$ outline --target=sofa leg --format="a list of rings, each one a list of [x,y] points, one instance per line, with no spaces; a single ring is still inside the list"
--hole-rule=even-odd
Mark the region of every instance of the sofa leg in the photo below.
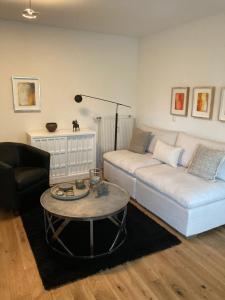
[[[194,234],[196,235],[193,235],[186,237],[187,240],[191,240],[199,236],[197,235],[199,234]]]

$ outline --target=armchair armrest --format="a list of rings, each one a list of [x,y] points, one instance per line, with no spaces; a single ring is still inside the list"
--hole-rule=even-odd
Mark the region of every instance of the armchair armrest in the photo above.
[[[17,209],[16,204],[16,185],[14,173],[14,169],[9,165],[1,161],[0,162],[0,206],[6,209],[12,209],[16,210]]]
[[[6,170],[4,171],[8,170],[8,171],[13,169],[10,165],[4,162],[0,161],[0,172]]]
[[[20,155],[21,159],[21,162],[23,166],[40,167],[45,168],[49,173],[50,161],[50,153],[48,152],[29,145],[23,144],[22,150]]]

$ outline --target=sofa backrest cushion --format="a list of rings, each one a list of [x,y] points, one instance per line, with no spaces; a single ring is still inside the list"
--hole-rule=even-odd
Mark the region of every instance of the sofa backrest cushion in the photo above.
[[[157,140],[161,140],[163,142],[169,145],[173,146],[175,145],[178,134],[178,132],[177,131],[173,131],[157,128],[145,126],[142,126],[141,128],[146,131],[152,132],[151,133],[151,135],[148,149],[147,150],[148,152],[153,153],[156,145]]]
[[[179,147],[183,148],[183,153],[179,164],[187,168],[199,144],[201,144],[210,148],[218,150],[225,151],[225,143],[204,139],[194,136],[182,132],[178,134],[178,137],[176,142],[176,146]],[[217,178],[225,181],[225,160],[224,162],[219,168],[217,174]]]

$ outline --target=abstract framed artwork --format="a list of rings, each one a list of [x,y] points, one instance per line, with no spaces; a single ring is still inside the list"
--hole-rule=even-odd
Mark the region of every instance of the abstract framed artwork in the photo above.
[[[220,105],[219,114],[219,118],[218,116],[219,121],[225,121],[225,88],[224,86],[221,90],[221,94]]]
[[[170,113],[173,115],[183,116],[187,116],[188,110],[189,91],[189,87],[174,87],[173,89],[172,87],[171,98],[171,106]]]
[[[194,117],[207,119],[211,119],[212,117],[213,109],[213,105],[215,89],[214,87],[196,87],[194,88],[193,89],[193,95],[192,112],[192,116]]]
[[[13,95],[14,107],[14,112],[18,111],[22,112],[29,111],[39,111],[41,110],[40,89],[40,82],[39,78],[35,77],[24,77],[12,76]]]

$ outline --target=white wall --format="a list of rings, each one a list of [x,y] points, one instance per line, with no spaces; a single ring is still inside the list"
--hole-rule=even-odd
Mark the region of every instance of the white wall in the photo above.
[[[0,126],[0,141],[25,141],[25,132],[37,129],[44,128],[46,122],[56,121],[60,128],[71,128],[72,119],[78,119],[82,127],[94,127],[93,118],[99,115],[104,115],[114,114],[114,106],[92,100],[84,100],[82,104],[76,104],[73,100],[74,94],[83,93],[119,101],[132,105],[134,110],[120,109],[121,114],[135,113],[135,103],[137,99],[137,122],[165,128],[183,130],[195,134],[225,141],[225,123],[217,121],[219,105],[220,87],[225,85],[225,14],[190,23],[178,28],[162,32],[140,40],[139,69],[137,74],[138,62],[138,41],[131,38],[70,30],[14,22],[0,21]],[[213,120],[204,120],[191,118],[192,90],[190,96],[188,118],[180,117],[173,118],[170,114],[171,87],[178,86],[216,86]],[[42,111],[38,113],[14,113],[13,104],[11,75],[26,76],[33,75],[41,77],[41,87]],[[137,97],[137,84],[139,92]]]
[[[137,120],[139,124],[143,123],[164,128],[187,131],[194,134],[219,140],[225,141],[225,124],[217,120],[219,106],[220,88],[225,85],[225,15],[221,15],[197,21],[172,30],[165,31],[143,39],[140,42],[139,88],[137,106]],[[215,103],[214,107],[213,120],[208,120],[196,119],[191,117],[192,98],[192,88],[191,91],[189,105],[189,115],[187,118],[183,117],[177,117],[173,119],[170,113],[171,88],[178,86],[216,86]]]
[[[57,122],[60,128],[72,128],[71,120],[78,119],[82,127],[94,127],[93,117],[106,114],[111,116],[115,111],[115,106],[110,104],[92,100],[85,100],[80,104],[76,104],[73,100],[75,94],[81,93],[118,101],[132,106],[134,110],[120,109],[121,114],[135,113],[137,79],[138,43],[136,39],[116,36],[62,29],[51,27],[34,25],[30,22],[26,24],[17,22],[0,21],[0,120],[0,141],[25,141],[27,131],[44,128],[46,122]],[[42,108],[41,112],[25,113],[15,113],[13,107],[12,87],[11,80],[11,75],[24,76],[39,76],[41,81],[41,94]]]

